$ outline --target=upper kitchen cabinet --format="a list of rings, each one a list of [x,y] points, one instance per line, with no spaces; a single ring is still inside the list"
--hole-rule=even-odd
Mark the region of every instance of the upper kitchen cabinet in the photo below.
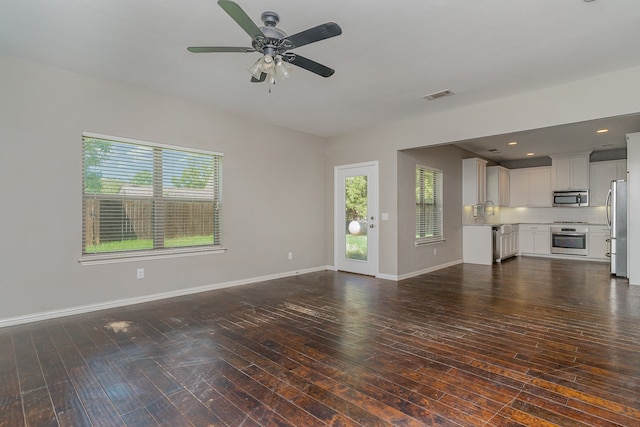
[[[552,207],[551,196],[551,167],[535,167],[531,168],[514,169],[510,170],[510,207]]]
[[[491,166],[486,168],[487,192],[486,200],[490,200],[497,206],[510,206],[510,178],[509,169],[499,166]]]
[[[590,153],[581,153],[565,156],[552,156],[552,190],[584,190],[589,189],[589,159]]]
[[[462,202],[464,206],[469,205],[484,204],[486,200],[486,167],[487,161],[479,158],[462,159],[462,180],[463,184],[462,193]]]
[[[606,202],[606,198],[610,187],[611,180],[623,180],[627,179],[627,163],[626,159],[617,160],[594,162],[590,163],[590,175],[589,202],[590,206],[604,206]]]

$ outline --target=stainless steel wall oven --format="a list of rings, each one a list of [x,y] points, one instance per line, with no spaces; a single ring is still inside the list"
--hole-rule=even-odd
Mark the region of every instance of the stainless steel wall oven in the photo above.
[[[568,226],[553,226],[550,228],[551,236],[551,254],[560,254],[586,256],[588,255],[587,241],[588,241],[588,226],[578,226],[574,225]]]

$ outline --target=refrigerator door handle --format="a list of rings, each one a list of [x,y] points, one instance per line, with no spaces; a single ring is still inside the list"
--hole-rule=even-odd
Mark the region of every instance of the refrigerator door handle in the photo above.
[[[610,228],[611,226],[611,203],[610,205],[612,192],[611,188],[610,188],[607,195],[605,205],[607,224]]]

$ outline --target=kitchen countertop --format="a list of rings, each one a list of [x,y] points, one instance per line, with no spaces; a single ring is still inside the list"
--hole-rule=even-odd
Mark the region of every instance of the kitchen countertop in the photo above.
[[[502,223],[485,223],[467,224],[463,224],[463,226],[485,226],[498,227],[504,225],[520,225],[525,224],[538,225],[561,226],[581,225],[588,226],[602,226],[604,227],[609,226],[605,223],[565,223],[543,222],[523,222],[511,223],[506,222]]]

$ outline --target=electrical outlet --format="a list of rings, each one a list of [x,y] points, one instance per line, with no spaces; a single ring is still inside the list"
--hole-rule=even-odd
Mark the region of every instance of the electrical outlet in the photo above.
[[[143,279],[144,277],[144,268],[138,268],[137,271],[137,279]]]
[[[294,253],[290,252],[288,254],[288,259],[291,260],[293,259],[293,254]]]
[[[433,250],[433,254],[436,255],[437,255],[437,248],[434,248]]]

